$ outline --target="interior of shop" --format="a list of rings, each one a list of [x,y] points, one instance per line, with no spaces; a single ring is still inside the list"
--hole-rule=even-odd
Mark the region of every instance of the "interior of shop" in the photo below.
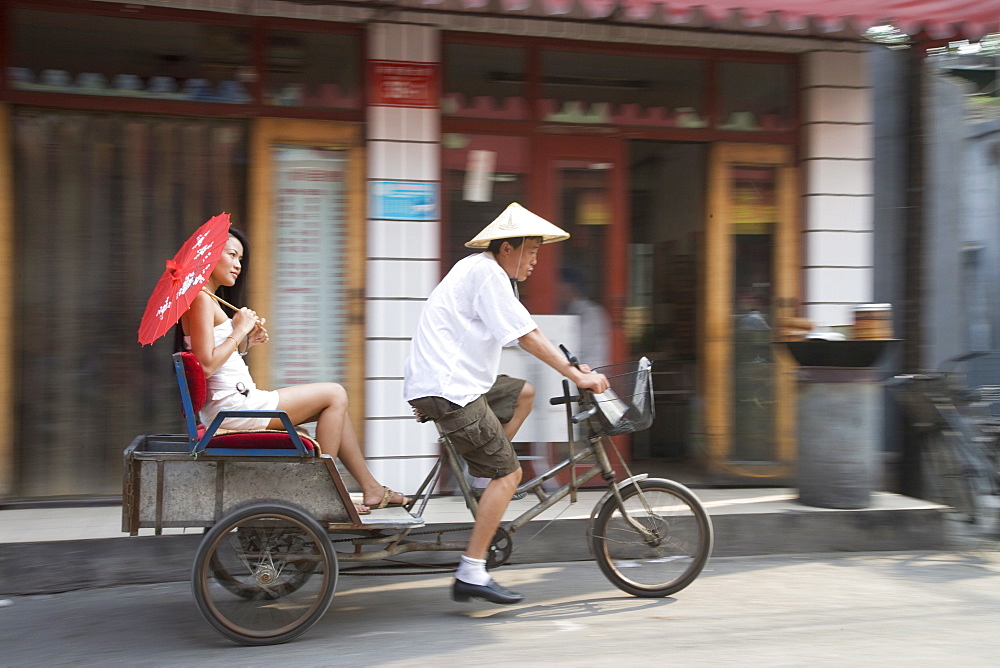
[[[707,160],[706,144],[650,141],[633,141],[629,143],[631,235],[630,254],[630,295],[625,326],[631,357],[648,356],[654,363],[654,385],[656,401],[656,418],[652,428],[634,436],[633,453],[636,458],[657,458],[676,461],[688,458],[696,447],[698,427],[695,383],[698,376],[697,313],[704,219]]]

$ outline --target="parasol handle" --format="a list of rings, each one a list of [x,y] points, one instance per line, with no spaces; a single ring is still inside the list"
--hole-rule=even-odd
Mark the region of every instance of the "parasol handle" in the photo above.
[[[235,312],[236,311],[241,310],[237,307],[236,307],[223,299],[212,292],[203,287],[201,290],[203,292],[221,304],[229,308]],[[259,317],[256,319],[263,325],[264,319]]]

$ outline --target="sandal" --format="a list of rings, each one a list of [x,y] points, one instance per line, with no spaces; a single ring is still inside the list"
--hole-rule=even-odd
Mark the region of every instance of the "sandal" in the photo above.
[[[371,510],[368,506],[364,504],[355,503],[353,504],[358,515],[367,515],[371,514]]]
[[[373,508],[380,509],[388,507],[401,507],[406,505],[411,501],[402,494],[392,490],[384,485],[383,487],[384,492],[382,500]],[[403,500],[398,503],[392,503],[391,499],[398,495]]]

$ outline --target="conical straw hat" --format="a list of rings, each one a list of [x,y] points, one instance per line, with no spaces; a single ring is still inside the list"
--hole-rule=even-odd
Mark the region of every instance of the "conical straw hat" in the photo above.
[[[505,210],[473,239],[464,245],[473,249],[487,249],[491,240],[521,237],[542,237],[542,243],[549,243],[566,240],[570,237],[568,233],[518,204],[514,201]]]

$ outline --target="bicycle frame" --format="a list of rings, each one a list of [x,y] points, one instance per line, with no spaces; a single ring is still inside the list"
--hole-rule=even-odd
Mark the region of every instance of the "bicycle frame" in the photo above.
[[[570,452],[566,458],[547,471],[518,486],[514,494],[533,493],[538,499],[538,503],[519,514],[516,518],[502,523],[500,528],[512,534],[568,496],[575,502],[577,489],[600,475],[622,506],[623,502],[616,481],[616,475],[608,455],[608,446],[615,447],[600,427],[591,421],[596,409],[588,395],[582,392],[571,397],[568,383],[564,381],[564,396],[560,399],[567,404],[567,420]],[[460,457],[446,434],[439,433],[440,456],[417,490],[407,511],[421,517],[440,479],[444,465],[449,468],[474,519],[478,510],[478,502],[464,471]],[[342,561],[374,561],[412,551],[463,551],[467,544],[463,542],[405,542],[414,529],[408,528],[395,534],[370,538],[358,538],[351,541],[357,548],[354,553],[340,553]],[[588,427],[587,446],[576,452],[574,447],[573,426],[584,421]],[[544,484],[566,471],[570,472],[569,482],[550,492],[545,490]],[[630,524],[644,536],[652,538],[647,528],[626,515]],[[361,545],[387,544],[382,551],[360,552]],[[594,461],[584,473],[576,474],[576,466],[592,457]],[[570,405],[575,402],[579,404],[582,411],[574,415]],[[633,476],[628,472],[628,482],[643,479],[645,475]]]
[[[610,486],[614,484],[614,472],[600,438],[593,438],[589,446],[567,458],[546,472],[519,486],[516,493],[526,492],[534,493],[540,502],[500,526],[512,534],[568,496],[576,488],[585,484],[600,475],[604,475]],[[412,542],[405,541],[413,529],[406,529],[397,534],[372,538],[358,538],[351,541],[358,549],[363,545],[388,544],[384,550],[368,552],[339,553],[340,560],[347,562],[360,562],[375,561],[413,551],[463,551],[467,543],[458,541]],[[439,480],[444,466],[448,466],[457,482],[467,505],[475,518],[478,506],[475,496],[461,466],[459,456],[448,438],[444,435],[438,440],[443,452],[416,492],[410,511],[417,515],[422,515]],[[586,471],[579,474],[571,473],[571,480],[557,489],[549,492],[544,489],[543,484],[566,470],[571,470],[592,455],[597,459]]]

